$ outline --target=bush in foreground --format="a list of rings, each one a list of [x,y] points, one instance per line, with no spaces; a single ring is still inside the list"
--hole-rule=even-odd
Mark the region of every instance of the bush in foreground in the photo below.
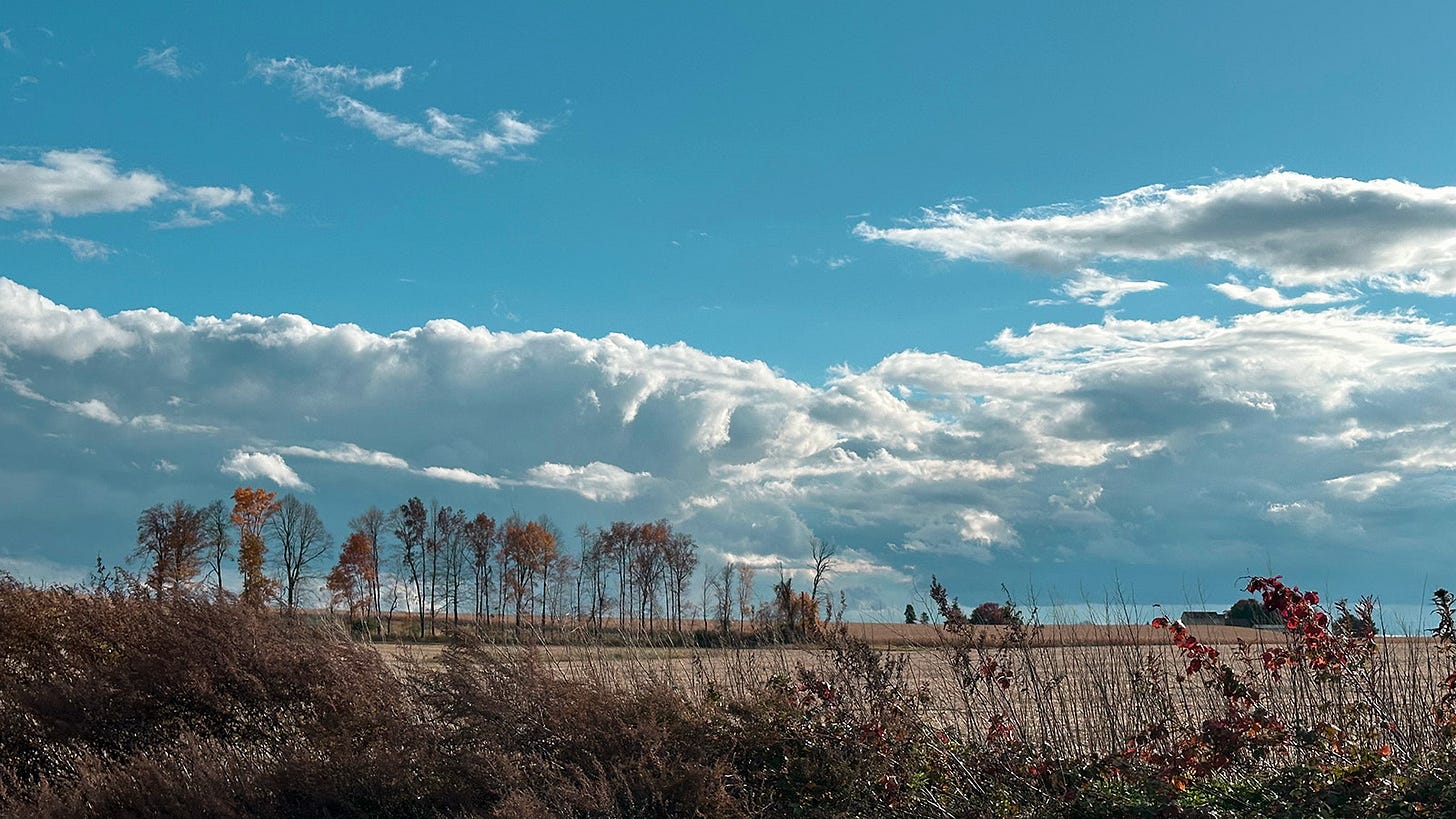
[[[869,816],[1438,816],[1456,801],[1456,780],[1438,709],[1426,714],[1427,732],[1392,750],[1389,735],[1412,733],[1379,713],[1377,661],[1366,629],[1335,630],[1306,594],[1265,578],[1266,605],[1288,616],[1290,640],[1280,651],[1225,658],[1171,622],[1182,683],[1204,689],[1212,709],[1200,720],[1148,724],[1116,754],[1034,740],[1013,708],[982,715],[983,735],[947,725],[926,706],[926,693],[911,683],[903,663],[831,629],[826,633],[824,666],[764,677],[731,692],[708,685],[690,688],[646,676],[626,686],[563,680],[532,652],[461,640],[434,662],[386,664],[374,648],[351,642],[343,632],[238,606],[64,589],[33,589],[0,577],[0,812],[16,816]],[[1024,679],[1008,653],[1019,649],[1016,632],[996,646],[951,633],[944,648],[968,693],[1016,692],[1036,703],[1042,682]],[[1345,723],[1322,721],[1323,711],[1289,712],[1265,697],[1275,673],[1315,694],[1346,686],[1341,707],[1362,706],[1371,712]]]

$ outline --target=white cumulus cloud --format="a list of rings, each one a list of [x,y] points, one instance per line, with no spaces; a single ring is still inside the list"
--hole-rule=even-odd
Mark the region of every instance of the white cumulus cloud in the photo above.
[[[490,488],[497,488],[501,483],[492,476],[471,471],[466,469],[454,467],[430,466],[419,470],[420,474],[435,479]]]
[[[229,453],[218,468],[225,474],[233,475],[244,481],[267,480],[285,489],[296,489],[302,491],[312,491],[312,486],[302,480],[280,455],[272,453],[254,452],[239,449]]]
[[[265,193],[260,202],[245,185],[234,188],[177,186],[155,173],[139,170],[119,171],[115,160],[102,150],[51,150],[41,153],[37,160],[0,159],[0,218],[12,219],[21,214],[33,214],[44,219],[102,213],[129,212],[157,207],[180,201],[184,206],[174,212],[174,219],[190,219],[209,224],[224,217],[226,210],[240,208],[254,212],[278,213],[281,207],[272,193]],[[99,251],[103,246],[44,231],[29,236],[66,242],[73,252]]]
[[[575,492],[590,500],[604,500],[619,501],[631,499],[639,492],[642,485],[652,479],[650,473],[632,473],[611,464],[598,462],[577,466],[548,462],[531,468],[527,474],[527,481],[534,486]]]
[[[115,162],[103,152],[92,150],[68,151],[53,150],[42,153],[37,162],[0,158],[0,217],[9,218],[15,213],[24,211],[65,216],[134,210],[150,206],[169,192],[170,186],[162,178],[145,171],[118,172]]]
[[[1166,287],[1166,283],[1152,280],[1132,280],[1111,276],[1091,268],[1078,269],[1075,278],[1062,285],[1061,292],[1082,303],[1103,307],[1115,306],[1124,296],[1137,293],[1154,291]]]
[[[1332,304],[1352,301],[1357,297],[1353,294],[1344,292],[1312,291],[1295,296],[1287,296],[1275,288],[1262,286],[1252,288],[1235,281],[1231,281],[1208,285],[1211,289],[1232,299],[1271,309],[1278,309],[1301,306]]]

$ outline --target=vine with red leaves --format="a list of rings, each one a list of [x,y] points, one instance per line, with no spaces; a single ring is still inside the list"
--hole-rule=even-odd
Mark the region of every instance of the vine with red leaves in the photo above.
[[[1348,737],[1333,726],[1319,725],[1294,732],[1260,704],[1258,692],[1249,685],[1256,661],[1276,680],[1282,672],[1303,668],[1325,677],[1339,677],[1373,663],[1376,653],[1373,599],[1363,598],[1352,611],[1343,600],[1336,605],[1342,615],[1337,626],[1320,606],[1320,594],[1283,583],[1281,576],[1250,578],[1245,590],[1260,595],[1263,609],[1280,619],[1289,645],[1267,647],[1255,658],[1242,640],[1238,654],[1247,672],[1242,676],[1223,662],[1217,649],[1201,642],[1182,623],[1164,616],[1152,620],[1152,627],[1169,631],[1170,639],[1187,664],[1182,679],[1196,678],[1220,696],[1225,706],[1223,716],[1204,720],[1192,735],[1175,740],[1166,726],[1155,726],[1130,740],[1126,754],[1159,767],[1167,779],[1175,784],[1187,783],[1190,777],[1228,767],[1246,756],[1259,760],[1273,753],[1287,754],[1293,735],[1329,735],[1331,749],[1340,751]],[[1456,672],[1445,683],[1452,692],[1449,702],[1456,702]],[[1389,757],[1390,746],[1384,743],[1373,753]]]

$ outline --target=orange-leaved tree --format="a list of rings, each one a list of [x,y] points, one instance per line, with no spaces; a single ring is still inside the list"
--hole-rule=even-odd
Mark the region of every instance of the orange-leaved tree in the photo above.
[[[260,608],[276,595],[277,583],[264,573],[264,562],[266,547],[262,532],[269,518],[278,511],[281,505],[276,499],[276,494],[259,488],[239,487],[233,492],[234,506],[231,518],[239,530],[239,569],[243,579],[243,589],[240,599],[245,603]]]
[[[367,620],[370,607],[372,589],[376,581],[374,549],[370,536],[363,532],[355,531],[344,541],[338,561],[327,577],[326,584],[332,596],[333,605],[347,604],[351,619]]]

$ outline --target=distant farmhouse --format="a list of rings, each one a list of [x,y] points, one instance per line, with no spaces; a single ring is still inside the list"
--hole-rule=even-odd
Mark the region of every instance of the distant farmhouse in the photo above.
[[[1184,611],[1179,619],[1186,626],[1219,626],[1226,625],[1227,612],[1203,611]]]
[[[1183,612],[1179,620],[1186,626],[1230,626],[1261,629],[1282,630],[1285,625],[1275,615],[1267,611],[1255,599],[1249,598],[1237,602],[1228,610],[1224,612],[1191,610]]]

